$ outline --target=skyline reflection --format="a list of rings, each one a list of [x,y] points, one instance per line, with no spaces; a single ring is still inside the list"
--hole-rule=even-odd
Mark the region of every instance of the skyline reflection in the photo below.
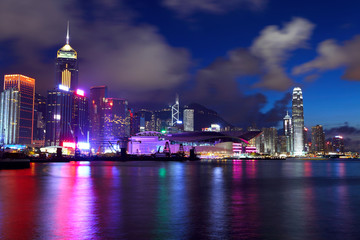
[[[347,162],[331,161],[301,161],[296,159],[288,161],[226,161],[204,162],[109,162],[99,163],[83,162],[32,164],[30,169],[0,171],[0,239],[27,239],[31,238],[54,239],[122,238],[127,239],[225,239],[229,238],[252,239],[325,239],[334,239],[345,235],[347,240],[360,233],[355,223],[360,220],[360,214],[356,211],[360,195],[359,185],[360,169],[360,161]]]

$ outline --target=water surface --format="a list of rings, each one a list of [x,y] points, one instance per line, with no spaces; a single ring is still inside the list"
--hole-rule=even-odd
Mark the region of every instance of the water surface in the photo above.
[[[322,160],[312,161],[295,159],[283,161],[213,161],[191,162],[106,162],[32,163],[31,168],[23,170],[0,170],[0,239],[358,239],[360,235],[360,160]]]

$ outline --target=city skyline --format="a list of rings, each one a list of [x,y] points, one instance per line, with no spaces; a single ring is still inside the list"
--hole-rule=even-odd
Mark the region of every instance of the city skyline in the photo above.
[[[211,9],[185,2],[183,5],[171,5],[168,0],[151,4],[142,2],[137,5],[125,2],[112,6],[101,3],[95,15],[94,5],[82,6],[76,1],[74,12],[65,12],[62,4],[51,2],[41,6],[50,10],[43,16],[33,16],[39,25],[39,30],[30,28],[39,34],[29,35],[25,28],[18,26],[13,26],[11,20],[7,26],[2,25],[3,30],[0,67],[0,72],[6,74],[19,73],[36,78],[41,93],[52,87],[48,78],[53,79],[53,67],[54,53],[65,40],[66,22],[70,20],[72,46],[80,52],[80,64],[79,85],[87,89],[104,83],[111,87],[109,95],[128,99],[130,104],[137,104],[151,98],[155,107],[172,103],[175,90],[179,92],[183,103],[198,102],[218,112],[228,121],[234,124],[268,121],[264,123],[270,126],[277,122],[279,127],[285,111],[290,109],[290,99],[288,95],[292,88],[299,85],[303,89],[305,125],[310,127],[321,123],[327,129],[341,126],[346,122],[358,129],[358,113],[353,106],[357,82],[339,80],[342,75],[352,80],[355,74],[343,74],[347,66],[354,68],[356,61],[352,59],[348,49],[356,48],[356,38],[352,40],[356,34],[355,17],[349,5],[343,6],[348,14],[348,19],[342,19],[340,15],[336,15],[342,24],[329,31],[323,20],[300,8],[298,14],[294,13],[294,7],[287,9],[288,13],[281,17],[268,18],[275,9],[282,13],[286,8],[286,4],[282,7],[270,1],[247,6],[235,2],[228,5],[214,1]],[[211,23],[220,26],[228,24],[230,20],[243,20],[239,12],[254,20],[249,26],[239,25],[240,35],[234,27],[223,28],[223,34],[215,34],[217,29],[210,30]],[[349,60],[341,62],[339,58],[332,64],[324,55],[312,62],[316,57],[316,48],[320,47],[330,54],[332,49]],[[29,53],[17,53],[25,45],[32,54],[34,62],[24,61]],[[162,19],[168,19],[167,25],[153,17],[152,12],[163,13]],[[315,75],[297,75],[311,70],[315,71],[326,70],[317,73],[318,79],[313,79]],[[3,11],[17,11],[10,2],[5,2]],[[165,60],[169,63],[162,68],[147,64],[155,62],[161,63]],[[56,9],[61,16],[55,20],[49,14]],[[207,36],[212,40],[202,46],[199,42]],[[34,14],[34,8],[41,2],[36,2],[29,9],[29,15]],[[244,118],[231,114],[234,109],[242,113]],[[107,43],[113,43],[112,51],[119,54],[110,54]],[[276,52],[276,45],[272,39],[278,39],[281,46]],[[53,28],[49,31],[44,25],[45,19]],[[137,69],[134,71],[125,71],[124,67]],[[265,69],[264,73],[257,68],[259,64]],[[323,41],[333,38],[339,42]],[[114,33],[110,40],[106,33]],[[158,56],[157,61],[152,60],[151,56]],[[83,13],[80,17],[73,13],[78,12]],[[330,117],[323,118],[325,112]],[[163,75],[167,71],[172,75]],[[314,5],[316,10],[321,5]],[[329,79],[325,85],[324,79]],[[349,43],[342,42],[350,39]],[[117,75],[115,80],[110,78]],[[242,29],[249,29],[246,33]],[[142,55],[149,51],[149,55]],[[320,82],[324,83],[320,89]],[[111,6],[114,10],[109,12]]]

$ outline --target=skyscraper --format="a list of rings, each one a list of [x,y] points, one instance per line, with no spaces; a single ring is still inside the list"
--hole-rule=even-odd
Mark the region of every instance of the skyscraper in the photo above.
[[[292,153],[293,151],[293,128],[292,119],[287,112],[286,116],[283,119],[283,124],[285,140],[286,150],[287,153]]]
[[[88,99],[84,96],[84,91],[77,89],[78,81],[78,68],[77,53],[69,44],[69,26],[68,24],[66,40],[66,44],[62,48],[58,50],[55,65],[55,89],[48,91],[47,104],[47,112],[46,135],[45,142],[47,146],[61,146],[64,141],[70,142],[83,141],[87,140],[88,108]]]
[[[72,118],[73,97],[73,93],[68,90],[55,89],[48,91],[47,100],[47,106],[46,129],[46,133],[45,146],[61,146],[63,141],[74,141],[71,128]]]
[[[121,142],[125,141],[130,135],[130,118],[128,110],[128,103],[125,99],[113,98],[105,98],[104,125],[104,141],[102,147],[106,148],[109,144],[116,145]]]
[[[343,136],[335,136],[334,138],[333,136],[332,143],[332,147],[333,151],[337,152],[338,153],[344,153],[344,141]]]
[[[172,107],[171,111],[173,112],[171,113],[172,119],[172,126],[175,126],[178,122],[180,119],[179,112],[180,114],[179,109],[179,96],[180,95],[176,94],[176,99],[175,103]]]
[[[74,93],[73,98],[72,117],[71,130],[73,131],[74,137],[75,142],[86,142],[90,139],[88,138],[89,124],[89,112],[88,99],[85,95],[84,91],[79,89],[77,89]]]
[[[185,109],[184,112],[184,131],[194,131],[194,109]]]
[[[302,92],[301,88],[297,87],[293,89],[292,102],[292,111],[293,129],[294,155],[303,155],[304,153],[304,124],[303,103],[303,99]]]
[[[325,149],[325,136],[322,125],[317,125],[313,127],[312,128],[311,132],[312,138],[311,136],[312,144],[312,151],[315,152],[322,152],[324,155]]]
[[[64,86],[70,90],[76,90],[78,85],[78,64],[77,53],[69,44],[69,22],[67,28],[66,44],[62,48],[58,50],[55,65],[55,85],[57,86],[61,85]]]
[[[107,86],[93,86],[95,87],[91,87],[90,92],[90,126],[91,124],[90,131],[90,139],[91,147],[96,151],[97,151],[103,141],[104,135],[104,129],[105,107],[105,100],[107,97]]]
[[[34,109],[34,117],[33,138],[33,144],[37,145],[38,146],[44,146],[45,141],[46,123],[46,118],[45,120],[46,114],[46,97],[43,96],[37,93],[35,94]]]
[[[275,154],[275,153],[277,150],[277,137],[278,139],[277,133],[277,129],[273,127],[269,128],[262,128],[262,133],[264,137],[263,139],[264,149],[264,153],[269,154]]]
[[[4,144],[31,144],[33,137],[34,102],[35,90],[35,79],[19,74],[13,74],[11,75],[5,75],[4,80],[4,91],[1,95],[1,106],[0,113],[1,117],[0,122],[0,127]]]

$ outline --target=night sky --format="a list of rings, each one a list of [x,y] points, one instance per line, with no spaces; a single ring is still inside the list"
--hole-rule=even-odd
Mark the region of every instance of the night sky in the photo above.
[[[257,0],[160,0],[154,1],[70,0],[31,0],[0,0],[0,74],[21,73],[35,78],[37,91],[42,94],[54,87],[54,62],[57,50],[65,44],[66,24],[70,20],[70,45],[79,53],[79,84],[88,93],[91,86],[107,84],[110,97],[128,98],[130,106],[142,106],[164,107],[174,101],[175,93],[179,92],[181,105],[197,102],[220,113],[223,118],[235,125],[244,126],[255,123],[259,126],[274,126],[291,108],[291,93],[294,85],[303,89],[305,124],[308,128],[321,123],[326,129],[345,128],[352,134],[360,127],[359,95],[360,83],[360,21],[359,1]]]

